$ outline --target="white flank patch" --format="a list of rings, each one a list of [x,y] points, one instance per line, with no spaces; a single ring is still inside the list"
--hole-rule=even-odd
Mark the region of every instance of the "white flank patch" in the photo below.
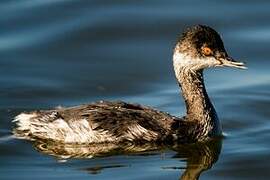
[[[96,143],[117,141],[117,138],[112,135],[107,131],[101,129],[99,130],[93,130],[93,127],[96,127],[96,125],[90,123],[85,119],[71,119],[67,121],[61,118],[53,120],[55,117],[56,113],[52,112],[40,117],[38,114],[27,114],[23,113],[15,117],[14,121],[17,125],[17,130],[22,131],[27,131],[23,134],[24,138],[28,138],[29,134],[34,138],[49,139],[66,143]]]
[[[58,119],[51,123],[48,123],[46,128],[42,131],[47,133],[48,139],[52,139],[60,141],[67,143],[98,143],[105,142],[114,141],[117,139],[108,132],[103,130],[93,130],[92,127],[89,122],[85,119],[81,119],[71,120],[67,123],[64,119]]]

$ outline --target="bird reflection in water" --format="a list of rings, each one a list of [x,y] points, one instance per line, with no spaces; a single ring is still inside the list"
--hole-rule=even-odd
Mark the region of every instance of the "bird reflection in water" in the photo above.
[[[171,158],[177,158],[184,159],[186,162],[186,167],[184,167],[185,171],[183,173],[180,178],[182,180],[198,180],[202,172],[207,171],[207,170],[212,168],[213,165],[217,162],[222,146],[222,140],[220,139],[216,139],[202,143],[199,143],[179,146],[177,149],[173,149],[178,153],[176,155]]]
[[[147,156],[156,155],[161,153],[165,150],[171,149],[177,153],[170,158],[178,159],[181,161],[187,162],[186,163],[185,167],[177,166],[164,166],[160,168],[164,170],[169,169],[178,169],[182,171],[184,168],[184,172],[180,174],[180,179],[185,180],[192,180],[199,179],[201,173],[210,169],[217,160],[221,151],[222,145],[222,139],[213,139],[208,141],[191,144],[183,145],[177,145],[169,146],[153,144],[146,144],[140,145],[130,144],[126,143],[121,146],[113,144],[101,144],[83,145],[65,144],[61,144],[53,142],[35,141],[34,146],[39,152],[56,157],[60,161],[65,161],[69,159],[77,158],[81,159],[97,157],[106,157],[116,155],[140,155]],[[102,170],[109,168],[118,168],[129,167],[129,165],[123,164],[116,164],[112,165],[101,165],[89,167],[80,170],[86,171],[91,174],[97,174],[102,172]]]

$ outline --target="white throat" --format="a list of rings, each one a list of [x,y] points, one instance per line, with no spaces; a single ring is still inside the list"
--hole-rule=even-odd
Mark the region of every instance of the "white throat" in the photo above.
[[[213,67],[217,65],[216,63],[217,63],[216,59],[213,57],[201,57],[203,58],[197,57],[193,57],[189,55],[186,53],[182,53],[177,50],[176,49],[173,55],[173,64],[175,73],[177,78],[178,78],[178,74],[182,71],[183,72],[187,72],[187,71],[196,73],[196,71],[211,67]]]

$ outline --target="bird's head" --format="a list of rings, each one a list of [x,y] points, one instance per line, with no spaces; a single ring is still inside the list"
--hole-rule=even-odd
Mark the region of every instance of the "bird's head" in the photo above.
[[[193,27],[189,28],[183,33],[181,37],[177,43],[174,51],[174,55],[173,59],[175,68],[182,68],[189,69],[193,71],[201,70],[206,68],[213,67],[233,67],[242,69],[246,69],[244,63],[233,60],[227,53],[224,47],[223,42],[219,34],[215,30],[210,27],[202,25],[198,25]]]

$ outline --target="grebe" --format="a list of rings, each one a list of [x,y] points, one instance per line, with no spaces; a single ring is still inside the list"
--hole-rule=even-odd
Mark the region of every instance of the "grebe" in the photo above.
[[[141,105],[122,102],[112,102],[102,101],[95,103],[73,107],[23,113],[16,116],[14,120],[15,124],[14,133],[18,137],[34,140],[50,140],[63,143],[89,144],[94,143],[110,143],[119,144],[124,142],[139,143],[155,142],[156,143],[190,143],[205,140],[222,134],[221,126],[216,112],[207,94],[204,83],[203,76],[203,69],[213,67],[233,67],[245,69],[244,63],[235,61],[229,57],[225,49],[221,38],[215,30],[207,26],[201,25],[197,25],[186,30],[182,35],[175,47],[173,55],[173,64],[176,77],[181,88],[186,107],[187,112],[186,116],[179,118],[157,110]]]

